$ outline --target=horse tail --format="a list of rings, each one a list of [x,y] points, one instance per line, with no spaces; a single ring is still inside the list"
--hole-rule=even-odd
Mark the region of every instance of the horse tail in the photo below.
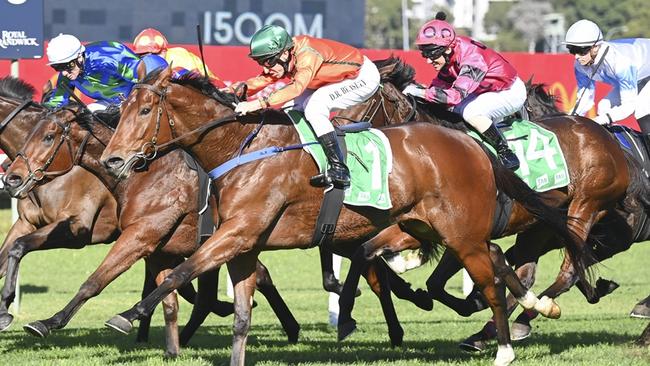
[[[625,199],[622,202],[625,212],[634,212],[639,208],[635,207],[639,202],[640,203],[645,212],[650,213],[650,180],[646,178],[643,172],[643,168],[633,155],[624,150],[624,153],[630,177],[630,182],[626,191]]]
[[[593,256],[589,246],[579,237],[568,228],[568,223],[570,219],[565,208],[554,207],[547,205],[544,201],[543,195],[533,190],[513,172],[506,168],[498,161],[494,155],[487,151],[486,152],[492,163],[493,171],[497,188],[519,203],[536,218],[542,222],[548,225],[560,236],[571,259],[577,275],[582,282],[589,284],[587,268],[587,263],[592,263]],[[589,235],[588,242],[594,239]]]

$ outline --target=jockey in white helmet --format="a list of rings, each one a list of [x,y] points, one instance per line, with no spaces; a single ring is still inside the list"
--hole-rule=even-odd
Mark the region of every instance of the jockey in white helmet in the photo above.
[[[646,83],[650,76],[650,39],[639,38],[604,41],[600,28],[592,21],[584,19],[576,22],[567,31],[564,43],[571,54],[575,55],[574,69],[578,87],[577,95],[579,99],[575,112],[579,115],[584,115],[594,106],[595,81],[605,82],[613,87],[610,93],[598,103],[597,115],[593,120],[600,124],[608,124],[622,120],[634,113],[644,134],[650,134],[650,104],[646,101],[650,100],[650,88]]]

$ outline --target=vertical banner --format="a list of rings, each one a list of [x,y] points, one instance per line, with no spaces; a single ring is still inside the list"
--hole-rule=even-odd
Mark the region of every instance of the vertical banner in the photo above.
[[[0,0],[0,59],[11,59],[15,60],[25,58],[41,58],[43,54],[43,34],[44,4],[43,0]]]

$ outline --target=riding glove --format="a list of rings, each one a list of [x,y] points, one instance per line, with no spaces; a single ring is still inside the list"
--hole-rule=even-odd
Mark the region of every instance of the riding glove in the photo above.
[[[417,84],[410,84],[401,92],[405,95],[409,95],[420,98],[425,98],[425,95],[426,89]]]

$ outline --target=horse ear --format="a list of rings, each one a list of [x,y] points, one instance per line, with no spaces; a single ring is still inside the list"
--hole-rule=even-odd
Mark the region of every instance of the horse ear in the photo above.
[[[533,83],[534,74],[533,73],[527,81],[526,81],[525,85],[527,89],[531,87]]]
[[[136,70],[137,76],[138,81],[140,82],[145,79],[145,78],[147,74],[147,70],[145,62],[140,62],[138,65]]]
[[[158,84],[161,88],[165,88],[170,84],[173,73],[172,67],[170,64],[168,67],[164,68],[162,72],[159,75],[155,83],[156,84]]]

